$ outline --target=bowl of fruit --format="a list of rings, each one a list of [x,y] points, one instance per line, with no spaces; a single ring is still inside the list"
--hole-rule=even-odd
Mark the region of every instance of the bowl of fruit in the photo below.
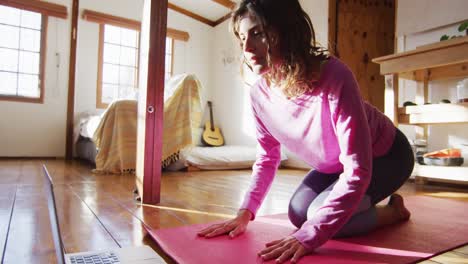
[[[464,163],[464,159],[461,155],[461,150],[456,148],[447,148],[449,149],[445,149],[437,151],[427,153],[423,155],[423,159],[425,164],[427,165],[444,166],[460,166]]]

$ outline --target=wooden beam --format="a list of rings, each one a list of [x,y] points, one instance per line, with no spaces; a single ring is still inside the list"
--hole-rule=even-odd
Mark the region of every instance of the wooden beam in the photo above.
[[[211,26],[213,27],[217,24],[215,22],[206,18],[196,14],[190,11],[176,5],[169,3],[168,4],[168,8],[185,15],[190,17],[201,22]]]
[[[216,26],[231,18],[231,12],[229,12],[229,13],[222,17],[216,21],[215,22],[215,26]]]
[[[405,124],[423,124],[436,123],[440,124],[451,123],[463,123],[467,122],[468,118],[468,103],[460,103],[456,104],[452,103],[448,104],[440,103],[438,104],[421,105],[402,107],[398,108],[398,114],[400,123]]]
[[[70,54],[69,69],[68,92],[67,110],[66,133],[66,151],[65,155],[67,160],[71,160],[73,157],[73,137],[74,115],[75,88],[75,75],[76,61],[77,43],[77,39],[79,4],[79,0],[73,0],[72,5],[72,17],[71,21],[70,44]]]
[[[386,116],[389,117],[392,122],[397,126],[398,124],[398,115],[397,111],[398,107],[398,74],[389,74],[384,76],[385,84],[385,92],[384,111]]]
[[[82,17],[83,19],[88,21],[93,22],[100,24],[107,24],[116,26],[121,27],[129,28],[131,29],[140,31],[141,25],[140,21],[125,18],[111,15],[94,11],[86,9],[84,9],[82,13]]]
[[[231,10],[235,8],[236,4],[235,2],[228,0],[212,0],[212,1],[217,3],[227,8],[231,9]]]
[[[86,9],[82,13],[82,17],[84,20],[100,24],[108,24],[120,27],[130,28],[131,29],[141,31],[141,25],[140,21],[125,18],[111,15],[90,10]],[[171,28],[167,28],[167,36],[176,40],[184,41],[188,41],[190,36],[188,32],[183,31]]]
[[[169,37],[176,40],[184,41],[188,41],[190,36],[189,35],[187,32],[174,29],[170,28],[167,28],[167,37]]]
[[[44,15],[56,17],[66,19],[68,14],[67,11],[67,7],[65,6],[38,0],[0,0],[0,5],[3,5],[26,10],[40,13]]]
[[[453,78],[462,78],[468,75],[468,62],[463,62],[465,63],[461,63],[447,66],[431,68],[428,69],[429,73],[429,81]],[[418,70],[410,72],[400,73],[400,78],[417,81],[422,82],[424,79],[424,75],[425,69],[421,69],[423,70]]]

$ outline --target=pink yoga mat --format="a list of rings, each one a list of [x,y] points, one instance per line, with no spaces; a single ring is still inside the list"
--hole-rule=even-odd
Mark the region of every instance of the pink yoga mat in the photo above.
[[[351,238],[330,240],[311,255],[302,258],[298,263],[344,263],[348,264],[359,263],[410,263],[422,260],[468,243],[468,216],[467,203],[445,199],[417,196],[405,197],[405,202],[412,214],[410,221],[383,228],[366,235]],[[168,229],[149,230],[150,234],[166,253],[179,263],[184,264],[220,263],[224,264],[255,263],[263,263],[256,253],[263,249],[265,243],[285,237],[296,230],[289,222],[286,214],[260,217],[249,224],[247,231],[239,237],[232,239],[225,236],[210,239],[206,239],[196,236],[197,231],[211,224],[194,225]]]

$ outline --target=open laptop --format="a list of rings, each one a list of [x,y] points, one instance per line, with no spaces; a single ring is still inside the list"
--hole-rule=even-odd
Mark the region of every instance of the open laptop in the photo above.
[[[55,198],[52,180],[45,165],[42,165],[46,180],[45,186],[47,195],[49,215],[58,264],[82,264],[93,263],[112,264],[117,263],[148,264],[153,263],[157,264],[162,263],[166,263],[153,249],[147,246],[133,247],[96,251],[82,252],[70,254],[65,254],[59,226],[59,221],[57,216]]]

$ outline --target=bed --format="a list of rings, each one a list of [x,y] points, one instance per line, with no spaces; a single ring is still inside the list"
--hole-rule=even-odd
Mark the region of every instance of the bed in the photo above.
[[[74,126],[75,129],[74,134],[74,139],[75,145],[74,149],[76,157],[88,161],[93,164],[95,164],[95,160],[97,153],[97,149],[92,139],[95,132],[102,118],[102,114],[98,114],[94,112],[84,112],[79,115],[76,119]]]
[[[117,100],[109,105],[103,114],[98,114],[86,112],[78,115],[75,125],[75,153],[77,157],[91,162],[96,165],[95,173],[134,173],[136,166],[136,140],[137,118],[137,100]],[[200,100],[201,84],[194,75],[184,74],[173,77],[168,83],[165,93],[163,141],[163,149],[162,166],[164,167],[178,160],[180,151],[184,148],[192,146],[197,136],[196,132],[201,123],[202,110]]]

